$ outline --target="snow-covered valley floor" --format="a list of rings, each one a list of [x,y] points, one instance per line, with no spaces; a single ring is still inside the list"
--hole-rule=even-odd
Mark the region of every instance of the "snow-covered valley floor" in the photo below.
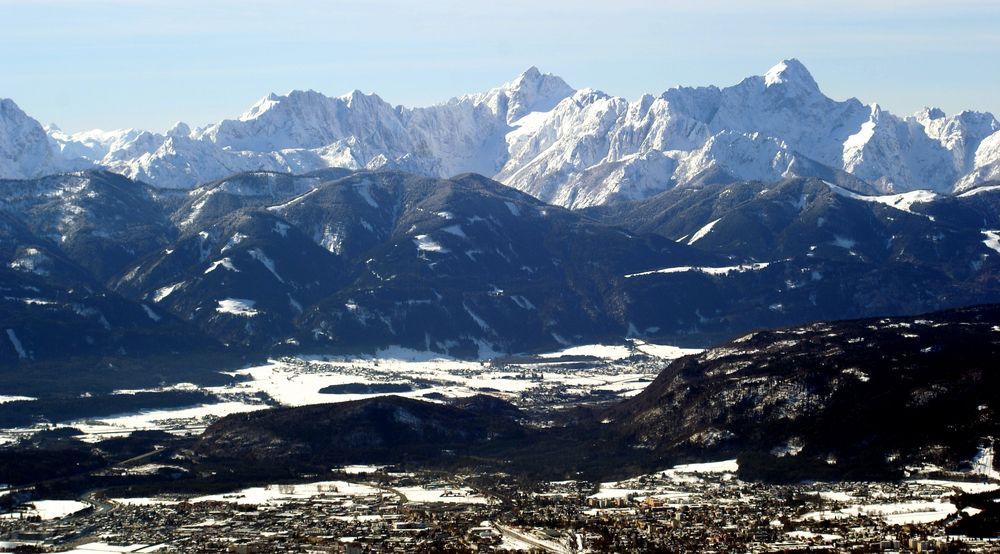
[[[265,364],[232,372],[233,382],[224,386],[201,388],[188,384],[173,385],[159,390],[200,390],[213,394],[217,400],[197,406],[151,410],[67,422],[55,426],[77,428],[84,434],[84,440],[96,441],[141,430],[162,430],[179,435],[200,433],[213,421],[228,414],[259,410],[274,406],[292,406],[349,401],[391,394],[437,402],[486,393],[505,399],[520,407],[544,411],[586,402],[605,402],[626,398],[639,393],[671,360],[700,351],[631,340],[612,345],[585,345],[545,354],[469,361],[449,358],[436,353],[397,348],[386,349],[369,356],[299,356],[270,360]],[[10,442],[37,429],[0,430],[0,443]],[[121,394],[140,392],[122,390]]]

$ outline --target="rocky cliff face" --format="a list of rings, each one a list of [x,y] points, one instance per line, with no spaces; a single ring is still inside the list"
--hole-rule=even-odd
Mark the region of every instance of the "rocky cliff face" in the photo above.
[[[0,99],[0,178],[27,178],[36,177],[61,170],[60,160],[50,144],[49,137],[38,122],[28,116],[11,99]]]

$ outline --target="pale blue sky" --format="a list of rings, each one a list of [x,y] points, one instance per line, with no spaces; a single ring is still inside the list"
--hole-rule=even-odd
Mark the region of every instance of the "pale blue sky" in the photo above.
[[[633,99],[645,92],[657,93],[675,85],[733,84],[790,56],[802,60],[828,95],[840,99],[855,95],[866,102],[876,101],[896,113],[907,114],[927,105],[940,106],[950,113],[964,108],[1000,112],[1000,3],[996,0],[754,0],[603,0],[368,0],[344,1],[265,0],[0,0],[0,97],[11,97],[34,118],[74,131],[92,128],[139,127],[162,131],[179,119],[195,126],[235,116],[267,93],[311,88],[334,96],[356,88],[377,93],[393,104],[424,105],[499,85],[532,65],[563,77],[576,88],[589,87]]]

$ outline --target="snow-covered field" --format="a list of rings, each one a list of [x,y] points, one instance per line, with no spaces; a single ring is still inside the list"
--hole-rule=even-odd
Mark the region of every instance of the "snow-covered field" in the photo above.
[[[820,491],[819,496],[840,506],[833,509],[810,512],[800,516],[799,521],[819,521],[861,516],[877,517],[890,524],[898,525],[928,523],[945,519],[958,511],[951,499],[958,491],[969,493],[980,493],[1000,489],[999,483],[942,480],[938,479],[916,479],[905,482],[906,494],[893,497],[881,493],[877,495],[861,495],[843,491]],[[879,496],[886,496],[884,502]]]
[[[211,502],[222,502],[243,505],[280,505],[298,501],[321,502],[341,502],[354,497],[362,497],[382,494],[396,495],[390,491],[363,484],[343,481],[322,481],[313,483],[295,484],[273,484],[257,487],[252,487],[228,493],[189,498],[173,497],[147,497],[115,498],[110,500],[117,504],[133,506],[172,505],[185,501],[190,503]]]
[[[458,360],[435,353],[395,347],[367,356],[319,357],[288,357],[233,372],[234,382],[228,385],[203,389],[218,396],[218,401],[188,408],[146,410],[141,412],[83,419],[62,424],[83,430],[85,440],[96,441],[137,431],[156,429],[178,434],[199,433],[215,419],[230,414],[265,409],[272,405],[296,406],[356,400],[389,394],[435,401],[486,393],[501,397],[523,407],[559,407],[585,401],[625,398],[640,393],[669,361],[700,350],[628,340],[619,344],[574,346],[555,352],[513,359]],[[0,443],[9,442],[32,431],[27,428],[0,433]],[[159,390],[198,390],[193,384],[170,385]],[[347,390],[320,391],[334,385],[348,385]],[[0,402],[13,401],[15,397],[0,397]],[[124,394],[140,391],[116,391]],[[392,389],[379,389],[392,384]]]
[[[479,495],[470,489],[462,487],[450,487],[434,488],[417,486],[395,488],[405,497],[408,502],[415,503],[446,503],[469,504],[487,504],[489,501],[486,497]]]
[[[853,504],[841,509],[811,512],[801,516],[800,521],[819,521],[861,516],[869,516],[881,518],[887,523],[897,525],[927,523],[938,521],[947,517],[958,510],[953,503],[942,500],[932,501],[914,501],[874,504]]]
[[[334,471],[340,471],[348,475],[358,475],[375,473],[383,469],[386,466],[366,465],[351,465],[338,468],[334,468]]]
[[[601,483],[598,491],[588,498],[597,500],[630,498],[640,501],[648,498],[673,503],[683,504],[689,499],[694,499],[698,493],[697,489],[703,489],[709,482],[733,480],[739,467],[736,460],[725,460],[723,461],[678,465],[666,470],[649,475],[640,476],[621,481]]]
[[[0,514],[0,519],[16,519],[37,516],[44,520],[50,520],[59,519],[74,514],[91,507],[91,505],[86,503],[73,500],[36,500],[25,505],[25,509],[21,511]]]
[[[951,490],[956,490],[971,494],[975,494],[992,491],[1000,489],[1000,485],[996,481],[992,482],[951,481],[936,479],[918,479],[913,482],[925,485],[940,487]]]
[[[124,505],[141,506],[164,504],[168,505],[186,501],[191,503],[210,502],[223,502],[244,505],[279,505],[291,502],[333,502],[340,503],[350,498],[384,495],[405,499],[408,503],[455,504],[487,504],[491,500],[467,487],[457,486],[421,486],[417,485],[395,488],[381,488],[366,484],[343,481],[322,481],[302,484],[274,484],[257,487],[252,487],[228,493],[188,498],[165,498],[155,497],[121,498],[111,499],[115,503]]]
[[[280,504],[296,501],[308,500],[312,502],[319,502],[325,499],[338,500],[348,497],[376,495],[386,491],[366,485],[340,481],[323,481],[305,484],[269,485],[261,487],[253,487],[231,493],[198,497],[188,500],[193,503],[215,501],[249,505],[272,504]]]
[[[914,479],[896,483],[816,483],[801,486],[816,500],[791,520],[793,527],[807,527],[817,522],[862,517],[878,518],[890,525],[930,523],[940,521],[958,512],[952,498],[960,491],[971,493],[985,492],[1000,488],[1000,483],[995,482],[930,479]],[[597,492],[587,498],[598,507],[590,511],[631,509],[637,502],[652,501],[669,506],[715,505],[735,502],[750,503],[768,500],[747,489],[748,485],[737,478],[738,465],[734,459],[719,462],[679,465],[669,469],[616,482],[601,483]],[[785,533],[792,538],[816,538],[822,540],[834,540],[834,536],[824,536],[802,529],[795,529]]]
[[[149,545],[143,544],[121,545],[117,545],[101,542],[93,542],[77,546],[75,549],[67,551],[67,554],[89,554],[102,553],[106,554],[111,553],[119,554],[132,553],[143,553],[156,552],[165,548],[165,545]]]
[[[77,428],[83,432],[83,440],[94,442],[113,437],[125,436],[135,431],[157,429],[179,434],[198,433],[219,417],[230,414],[257,410],[267,408],[265,404],[240,401],[225,401],[185,408],[141,411],[137,413],[69,422],[65,426]]]
[[[35,398],[24,396],[4,395],[0,395],[0,404],[11,402],[20,401],[26,401],[35,400]]]
[[[699,350],[632,341],[628,344],[579,346],[538,356],[532,360],[513,362],[459,360],[425,352],[397,348],[382,351],[371,357],[286,358],[235,372],[246,380],[231,386],[209,389],[218,394],[265,394],[280,404],[292,406],[331,402],[356,400],[387,393],[352,393],[330,394],[319,391],[328,385],[352,385],[407,384],[411,391],[390,393],[411,397],[441,396],[454,398],[489,392],[515,401],[526,396],[555,389],[564,394],[583,396],[602,391],[625,397],[642,390],[668,361]],[[559,360],[563,357],[591,357],[591,362],[575,360],[570,363]]]

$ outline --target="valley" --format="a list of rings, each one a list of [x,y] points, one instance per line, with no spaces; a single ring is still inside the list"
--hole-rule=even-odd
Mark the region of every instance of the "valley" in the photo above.
[[[151,497],[119,497],[128,490],[102,492],[98,510],[82,502],[69,509],[83,510],[66,521],[51,515],[32,523],[30,510],[0,521],[0,531],[35,538],[22,544],[68,545],[71,552],[214,551],[245,543],[269,550],[310,551],[350,548],[385,551],[430,551],[443,548],[460,550],[569,552],[619,549],[712,548],[767,552],[833,548],[882,550],[928,548],[967,552],[992,551],[996,540],[961,537],[954,530],[996,497],[1000,484],[977,481],[973,476],[952,474],[948,479],[913,478],[895,483],[848,482],[771,485],[741,481],[736,475],[738,464],[733,460],[715,463],[690,464],[617,482],[597,483],[579,480],[544,481],[527,486],[505,474],[446,474],[371,466],[332,467],[326,481],[274,483],[213,495],[168,494]]]
[[[458,5],[436,11],[433,20],[462,16],[438,33],[423,12],[435,3],[377,2],[377,25],[353,27],[351,20],[372,5],[287,7],[279,15],[270,2],[216,3],[179,22],[187,0],[87,3],[103,15],[36,30],[2,29],[4,51],[33,35],[31,56],[0,56],[0,73],[42,89],[18,101],[28,110],[117,97],[111,119],[157,120],[180,112],[209,122],[162,130],[45,127],[11,99],[0,98],[0,553],[257,553],[488,552],[573,553],[1000,553],[1000,122],[990,112],[927,107],[899,116],[875,101],[829,95],[800,60],[790,57],[749,78],[741,67],[790,35],[807,36],[825,79],[919,45],[917,86],[894,81],[888,65],[829,91],[884,89],[896,108],[973,75],[976,86],[948,101],[949,108],[996,88],[968,51],[995,47],[988,16],[941,35],[973,1],[931,17],[926,7],[836,5],[818,25],[812,10],[782,6],[775,23],[716,26],[735,14],[751,23],[767,7],[742,5],[690,26],[694,5],[665,18],[662,5]],[[574,86],[533,66],[496,88],[493,71],[527,66],[515,52],[557,36],[554,59],[588,80],[604,71],[633,93],[641,75],[693,63],[690,45],[666,44],[690,27],[715,55],[694,73],[736,84],[675,87],[631,98]],[[339,87],[347,76],[410,94],[417,108],[357,90],[338,96],[285,87],[308,70],[310,83]],[[87,30],[65,56],[93,56],[70,73],[35,66],[58,39]],[[221,98],[261,98],[237,117],[223,118]],[[429,105],[426,97],[472,81],[480,91]],[[31,2],[2,2],[4,24],[38,8]],[[934,22],[933,32],[881,32],[888,23]],[[283,53],[318,40],[323,60]],[[134,16],[148,13],[180,27],[164,33]],[[930,50],[963,53],[936,71]],[[83,3],[58,2],[47,19],[82,10]],[[426,60],[407,55],[415,42],[431,44]],[[551,38],[549,18],[574,22]],[[856,43],[870,47],[862,57],[840,56]],[[392,56],[391,73],[367,59]],[[602,53],[585,59],[576,51],[597,46]]]
[[[100,171],[0,183],[8,199],[0,207],[0,250],[12,260],[0,269],[2,342],[0,459],[7,542],[46,549],[217,550],[234,545],[305,550],[279,521],[312,521],[299,531],[317,548],[372,550],[430,550],[442,541],[456,549],[575,551],[677,549],[695,543],[754,550],[944,548],[990,552],[996,531],[995,402],[1000,258],[990,239],[1000,214],[1000,192],[988,185],[955,197],[935,194],[864,195],[822,179],[801,178],[674,189],[643,200],[571,212],[472,173],[444,180],[403,173],[328,171],[304,175],[257,172],[234,175],[179,194]],[[330,471],[332,467],[391,467],[364,481]],[[661,472],[713,460],[735,460],[722,471]]]
[[[390,394],[436,402],[447,402],[485,394],[511,404],[511,410],[522,410],[523,415],[543,423],[547,413],[580,405],[604,404],[637,394],[656,377],[661,366],[675,358],[700,351],[630,340],[618,345],[578,346],[540,355],[471,360],[448,359],[437,353],[396,348],[365,357],[309,356],[280,358],[261,365],[229,372],[230,383],[219,386],[198,386],[188,382],[157,389],[113,391],[109,403],[143,394],[151,397],[144,404],[155,405],[157,395],[167,397],[183,391],[191,397],[182,408],[140,409],[134,413],[118,413],[4,429],[0,433],[0,444],[13,442],[43,430],[66,429],[84,441],[92,443],[141,431],[162,431],[181,436],[198,435],[221,416],[279,406],[300,406],[367,399]],[[7,402],[31,402],[36,399],[25,397]]]
[[[464,361],[397,347],[363,357],[286,357],[231,372],[232,382],[222,386],[178,385],[170,389],[214,395],[207,404],[7,431],[15,457],[1,460],[9,476],[23,455],[45,460],[79,459],[77,472],[60,473],[59,464],[30,462],[33,474],[7,487],[5,501],[12,504],[0,527],[11,543],[73,551],[215,551],[237,545],[293,551],[358,548],[362,551],[433,551],[438,548],[560,552],[703,547],[768,552],[823,548],[883,550],[929,548],[960,552],[992,552],[1000,476],[995,467],[994,373],[989,369],[1000,341],[1000,313],[994,305],[909,317],[823,323],[756,332],[708,350],[687,350],[633,339],[617,345],[578,346],[536,355]],[[676,389],[688,391],[687,418],[669,415]],[[903,421],[919,422],[919,433],[900,432]],[[953,350],[963,350],[961,365],[940,370],[957,359]],[[850,420],[884,422],[841,428]],[[841,390],[853,400],[842,413]],[[842,427],[834,432],[822,422],[831,419]]]

